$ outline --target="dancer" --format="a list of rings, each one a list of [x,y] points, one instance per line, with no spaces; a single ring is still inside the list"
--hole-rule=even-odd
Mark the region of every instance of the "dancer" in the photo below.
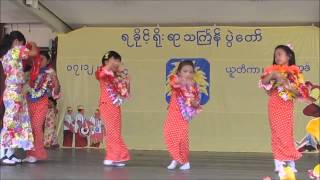
[[[106,127],[105,139],[106,141],[106,154],[104,162],[104,165],[111,166],[116,166],[121,167],[126,166],[124,162],[129,160],[130,156],[127,148],[121,135],[121,123],[122,119],[121,114],[121,109],[120,107],[124,100],[129,97],[129,82],[128,71],[120,66],[121,62],[121,57],[116,51],[110,51],[102,57],[102,65],[96,72],[96,77],[100,84],[100,96],[99,107],[102,118]]]
[[[189,123],[194,116],[199,113],[202,108],[200,105],[200,93],[199,86],[195,83],[193,79],[195,71],[195,67],[192,61],[186,60],[179,63],[176,73],[168,78],[170,78],[169,82],[172,90],[171,98],[168,111],[168,114],[164,124],[164,137],[167,148],[172,159],[172,161],[167,168],[170,169],[175,169],[179,163],[181,165],[179,170],[187,170],[191,168],[189,161],[189,139],[188,135],[189,129]]]
[[[48,105],[49,101],[48,97],[51,96],[55,99],[59,98],[60,90],[60,85],[56,74],[53,68],[49,65],[51,58],[47,52],[41,52],[41,61],[35,61],[32,65],[32,69],[30,73],[29,88],[27,96],[29,112],[31,120],[32,129],[35,141],[35,149],[28,151],[27,156],[23,161],[24,162],[34,163],[40,160],[47,160],[47,153],[44,147],[44,132],[43,128],[46,117],[48,110]],[[33,72],[32,70],[36,70]]]
[[[304,84],[302,75],[299,69],[295,64],[295,55],[293,51],[289,46],[284,45],[280,45],[275,48],[274,54],[273,65],[266,68],[264,73],[259,83],[260,87],[265,89],[269,95],[268,110],[268,114],[271,131],[271,143],[275,164],[275,170],[281,178],[285,176],[283,165],[288,164],[294,172],[297,172],[294,161],[299,159],[301,157],[301,153],[297,151],[294,144],[293,127],[294,122],[293,115],[294,104],[293,100],[297,98],[304,98],[308,97],[308,89]]]
[[[2,160],[1,162],[6,165],[14,165],[22,160],[20,160],[14,157],[15,149],[20,148],[24,150],[31,150],[33,147],[33,137],[27,104],[25,96],[23,92],[23,87],[25,83],[23,68],[24,61],[30,56],[31,57],[39,58],[38,49],[34,43],[28,43],[26,46],[26,41],[24,35],[18,31],[13,31],[2,39],[0,50],[0,56],[4,72],[6,76],[5,83],[5,89],[3,95],[3,100],[5,108],[5,112],[3,120],[3,127],[1,131],[0,156]]]

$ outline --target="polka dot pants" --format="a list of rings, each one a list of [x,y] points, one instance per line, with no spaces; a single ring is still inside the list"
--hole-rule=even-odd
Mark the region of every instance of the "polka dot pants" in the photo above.
[[[46,96],[35,102],[28,101],[29,115],[30,113],[31,123],[32,129],[34,137],[34,150],[29,151],[27,152],[27,156],[33,156],[37,158],[39,160],[43,160],[47,159],[47,153],[44,147],[44,135],[43,128],[46,116],[48,109],[48,97]]]
[[[189,125],[187,121],[183,119],[183,118],[180,112],[175,93],[172,94],[167,119],[165,120],[164,127],[163,132],[164,130],[164,137],[167,148],[172,159],[177,161],[182,164],[189,162],[189,139],[188,135],[189,129]]]
[[[121,135],[121,111],[120,107],[113,105],[111,99],[107,97],[107,102],[100,103],[100,107],[101,117],[104,122],[106,130],[105,136],[106,148],[106,154],[105,159],[107,160],[111,160],[115,162],[129,161],[130,157],[129,152],[125,143]]]
[[[269,98],[268,109],[269,122],[271,130],[271,143],[273,155],[275,160],[285,161],[296,160],[301,157],[301,153],[297,151],[294,144],[293,127],[293,112],[294,106],[293,101],[285,101],[281,99],[278,95],[276,91],[271,93]]]

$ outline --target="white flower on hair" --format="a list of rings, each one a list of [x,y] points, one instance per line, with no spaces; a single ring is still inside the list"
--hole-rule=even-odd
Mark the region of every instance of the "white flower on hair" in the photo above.
[[[293,44],[289,43],[286,45],[286,46],[290,48],[292,51],[294,49]]]
[[[108,58],[109,52],[107,52],[104,56],[104,58]]]

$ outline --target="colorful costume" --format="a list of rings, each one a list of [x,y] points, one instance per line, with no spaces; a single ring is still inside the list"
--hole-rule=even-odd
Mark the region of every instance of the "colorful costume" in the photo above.
[[[17,148],[21,148],[25,150],[31,150],[33,147],[33,137],[32,132],[26,99],[22,91],[25,83],[22,60],[28,58],[28,49],[23,46],[18,46],[20,47],[15,47],[8,51],[6,55],[4,55],[2,60],[1,60],[5,75],[6,75],[5,85],[5,89],[3,95],[3,100],[5,108],[5,112],[3,120],[3,127],[1,131],[1,140],[0,149]]]
[[[101,145],[99,144],[103,142],[103,139],[104,127],[100,118],[93,116],[92,116],[89,121],[91,122],[91,132],[90,139],[91,147],[98,147]]]
[[[74,127],[75,123],[74,119],[72,114],[66,113],[64,117],[64,128],[63,145],[65,147],[72,147],[73,141],[73,135],[75,131]]]
[[[189,126],[189,122],[194,116],[200,112],[201,108],[199,104],[200,100],[200,94],[198,85],[195,83],[191,85],[185,85],[177,83],[179,78],[176,74],[170,77],[170,84],[172,91],[170,103],[167,117],[164,124],[164,137],[167,148],[172,159],[182,164],[189,162],[189,140],[188,136]],[[196,102],[197,106],[192,105],[192,101]]]
[[[80,113],[77,113],[75,117],[75,147],[83,147],[87,146],[88,142],[87,141],[87,137],[82,135],[80,132],[81,128],[85,126],[86,125],[86,121],[87,121],[84,115]]]
[[[309,82],[311,86],[311,88],[310,97],[313,98],[314,102],[310,104],[306,107],[304,108],[303,112],[306,116],[310,116],[315,117],[309,121],[306,127],[306,132],[307,130],[308,135],[313,142],[315,144],[311,144],[315,149],[316,150],[320,151],[320,103],[319,105],[320,97],[320,86],[318,85],[313,85],[313,84]],[[318,163],[312,170],[308,170],[308,174],[311,180],[312,179],[320,180],[320,163]]]
[[[271,84],[263,85],[260,81],[260,86],[269,92],[269,96],[268,111],[269,121],[271,130],[272,148],[274,159],[281,161],[291,161],[299,159],[301,157],[301,153],[297,151],[294,144],[293,129],[293,112],[294,106],[293,99],[296,98],[294,94],[289,91],[284,86],[273,80],[269,83]],[[286,66],[272,65],[274,66],[267,67],[262,77],[263,78],[270,73],[276,71],[281,73],[289,80],[289,84],[297,89],[300,93],[302,97],[308,97],[308,90],[304,84],[302,75],[298,67],[294,65],[290,66]]]
[[[47,113],[45,122],[44,131],[44,146],[48,148],[55,146],[59,145],[58,144],[57,136],[56,131],[56,125],[57,113],[55,107],[52,107],[48,109],[48,113]]]
[[[106,141],[106,153],[105,160],[110,160],[116,162],[129,161],[130,157],[128,150],[121,135],[121,110],[120,106],[123,102],[129,95],[129,81],[128,74],[127,70],[123,71],[119,73],[115,73],[111,71],[107,71],[100,67],[96,73],[96,77],[100,84],[100,96],[99,107],[102,118],[106,127],[105,139]]]
[[[46,117],[48,110],[48,96],[51,95],[55,97],[59,96],[55,93],[55,85],[53,82],[53,76],[56,76],[55,72],[52,68],[47,67],[39,69],[41,70],[34,82],[29,88],[28,95],[27,95],[29,111],[33,133],[35,138],[35,149],[32,151],[28,151],[27,156],[32,156],[39,160],[43,160],[47,159],[47,153],[44,147],[44,139],[43,128]]]
[[[314,85],[310,82],[308,82],[309,86],[311,86],[310,93],[310,99],[312,102],[303,109],[303,113],[304,115],[314,117],[314,118],[309,121],[306,127],[307,135],[299,142],[298,143],[299,145],[298,150],[301,152],[306,151],[304,150],[313,151],[320,150],[320,122],[320,107],[319,103],[320,97],[320,88],[318,85]]]

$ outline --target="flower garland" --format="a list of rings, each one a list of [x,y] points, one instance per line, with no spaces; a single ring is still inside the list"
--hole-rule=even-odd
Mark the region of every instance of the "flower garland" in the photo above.
[[[100,67],[96,73],[97,80],[98,79],[102,78],[105,82],[107,87],[107,91],[112,100],[112,103],[118,106],[120,106],[122,103],[123,105],[124,100],[129,98],[129,81],[128,70],[126,69],[120,72],[117,72],[115,73],[111,71],[107,71],[102,69],[102,67]],[[102,73],[103,75],[100,74]]]
[[[170,83],[172,86],[172,90],[176,91],[177,93],[177,99],[180,111],[185,120],[190,121],[202,110],[202,106],[200,104],[200,93],[199,86],[195,83],[191,85],[183,84],[176,84],[177,80],[179,77],[176,75],[172,75],[174,76],[169,77],[170,81]],[[193,106],[192,102],[197,102],[197,106]]]
[[[301,98],[305,98],[309,96],[309,91],[307,87],[304,83],[304,79],[303,76],[300,71],[299,67],[295,66],[296,65],[286,66],[276,65],[272,65],[264,69],[266,70],[264,72],[264,73],[259,82],[259,87],[264,89],[268,91],[275,89],[278,91],[278,95],[285,101],[295,99],[296,95],[287,89],[287,86],[284,86],[275,80],[271,80],[269,84],[263,84],[261,81],[262,77],[263,78],[267,75],[273,72],[278,72],[288,80],[288,84],[299,91]]]
[[[33,103],[34,102],[38,100],[49,92],[51,84],[51,80],[49,77],[49,69],[47,68],[43,68],[38,76],[38,78],[36,79],[33,87],[29,87],[28,95],[29,101],[30,99]]]

